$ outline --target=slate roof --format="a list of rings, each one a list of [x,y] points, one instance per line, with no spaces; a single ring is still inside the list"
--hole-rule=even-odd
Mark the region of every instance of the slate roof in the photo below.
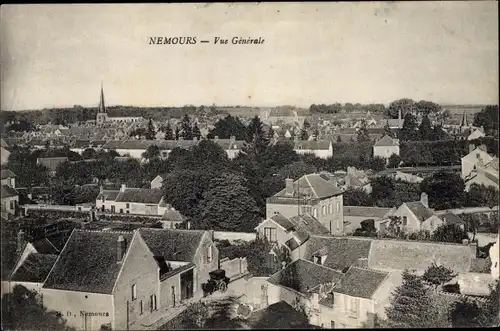
[[[371,299],[377,290],[389,275],[389,273],[385,272],[355,267],[350,267],[339,282],[333,287],[333,292],[344,294],[354,297],[358,297],[362,298]]]
[[[271,276],[268,280],[271,284],[279,285],[293,289],[303,294],[309,294],[311,290],[321,284],[336,282],[343,276],[343,274],[324,266],[300,259],[291,263],[283,269]]]
[[[74,230],[45,282],[43,287],[47,288],[74,291],[81,291],[95,293],[111,294],[121,268],[122,264],[117,262],[117,243],[119,236],[123,236],[126,242],[127,247],[124,255],[128,252],[133,235],[131,232],[110,232]]]
[[[295,224],[281,214],[276,214],[271,217],[271,220],[278,224],[284,228],[288,231],[292,230],[295,226]]]
[[[335,270],[342,270],[351,266],[360,258],[368,258],[370,251],[372,240],[367,239],[347,238],[316,236],[311,236],[307,242],[306,253],[305,251],[304,259],[310,260],[315,252],[326,247],[328,254],[323,266],[325,266]]]
[[[162,218],[163,220],[172,221],[183,221],[187,219],[187,218],[183,216],[180,212],[172,208],[170,208],[166,210]]]
[[[205,231],[195,230],[185,230],[163,229],[142,228],[138,231],[155,257],[163,257],[166,261],[171,261],[194,262],[196,251],[200,244]]]
[[[295,223],[296,228],[301,229],[312,235],[329,235],[330,231],[322,224],[315,218],[309,214],[300,214],[302,215],[292,217],[289,219],[294,225]]]
[[[1,179],[13,178],[17,177],[11,170],[7,169],[2,169],[0,173]]]
[[[73,145],[73,148],[86,148],[90,146],[90,141],[86,140],[76,140]]]
[[[28,256],[14,273],[12,274],[11,279],[13,281],[26,282],[30,282],[43,283],[55,263],[57,259],[58,255],[52,254],[48,254],[32,253],[28,255]]]
[[[55,246],[48,238],[42,238],[44,239],[37,240],[31,243],[38,253],[43,254],[54,254],[56,255],[60,253],[60,249]]]
[[[420,201],[415,201],[417,202],[407,202],[405,203],[406,205],[417,218],[421,221],[425,220],[434,215],[435,214]]]
[[[117,197],[120,192],[119,190],[102,190],[104,191],[100,192],[96,199],[101,200],[103,196],[104,197],[105,197],[107,201],[115,201]]]
[[[163,196],[163,193],[161,189],[134,188],[126,188],[124,192],[119,192],[119,193],[115,200],[117,202],[125,202],[140,203],[159,204]]]
[[[382,218],[386,215],[391,211],[391,208],[372,207],[356,206],[343,206],[344,217],[345,216],[352,216],[361,217],[374,218],[374,219],[378,218]]]
[[[6,198],[11,197],[18,196],[18,192],[13,188],[10,187],[6,185],[2,185],[1,190],[1,198]]]
[[[381,146],[399,146],[399,141],[390,137],[386,135],[384,136],[374,144],[374,147]]]
[[[330,175],[313,173],[303,176],[294,182],[294,196],[297,196],[297,187],[300,194],[303,195],[306,193],[310,193],[313,198],[323,199],[342,194],[344,192],[336,186]],[[276,197],[286,197],[286,188],[273,195]]]
[[[37,159],[37,163],[42,165],[46,167],[51,171],[55,171],[58,165],[69,160],[68,159],[67,157],[43,157]]]

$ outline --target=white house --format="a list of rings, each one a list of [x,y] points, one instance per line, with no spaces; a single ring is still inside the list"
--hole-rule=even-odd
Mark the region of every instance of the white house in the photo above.
[[[313,154],[317,157],[321,158],[326,159],[333,156],[333,146],[331,141],[327,140],[323,140],[311,141],[305,140],[305,141],[296,139],[293,143],[294,143],[294,151],[298,154]]]
[[[472,144],[469,147],[469,153],[461,159],[462,171],[462,178],[465,179],[471,174],[471,172],[477,168],[481,168],[485,166],[495,159],[494,157],[488,154],[486,150],[486,145],[481,145],[477,147]]]
[[[482,128],[478,128],[474,130],[473,130],[467,138],[467,140],[474,140],[483,137],[485,137],[484,129]]]
[[[381,157],[386,159],[390,158],[393,154],[399,155],[400,153],[399,141],[398,139],[394,139],[386,135],[379,140],[374,144],[373,149],[373,153],[374,157]]]

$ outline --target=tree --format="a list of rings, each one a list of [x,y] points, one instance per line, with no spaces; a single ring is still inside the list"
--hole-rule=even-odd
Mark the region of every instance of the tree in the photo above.
[[[2,328],[8,330],[21,330],[25,331],[36,330],[52,330],[56,331],[63,330],[67,331],[75,329],[67,326],[66,322],[58,312],[48,310],[42,303],[41,297],[35,290],[31,291],[21,285],[16,285],[11,293],[5,294],[2,299]]]
[[[363,119],[361,122],[361,127],[358,129],[357,134],[357,142],[364,142],[369,141],[371,140],[367,129],[367,124],[365,120]]]
[[[244,149],[244,152],[248,154],[249,153],[255,155],[259,155],[265,151],[268,146],[269,146],[270,142],[268,138],[263,129],[263,125],[259,117],[255,116],[251,121],[248,126],[246,132],[246,141],[247,145]]]
[[[247,253],[244,255],[247,257],[248,265],[248,270],[252,275],[254,277],[269,277],[280,269],[281,269],[280,261],[274,265],[270,265],[269,260],[271,258],[270,253],[272,246],[265,238],[260,238],[260,237],[254,240],[249,244]]]
[[[184,140],[192,140],[193,136],[192,127],[190,117],[186,114],[185,114],[181,122],[181,136],[182,136]]]
[[[219,177],[213,178],[210,182],[208,189],[203,194],[203,199],[200,203],[200,221],[199,228],[204,229],[213,229],[223,231],[238,231],[243,232],[252,231],[259,222],[258,216],[259,210],[254,200],[249,194],[248,190],[244,185],[244,178],[234,174],[226,173],[222,173]]]
[[[154,140],[156,135],[156,132],[153,124],[152,119],[149,119],[146,134],[146,139],[149,140]]]
[[[376,156],[372,158],[371,157],[369,164],[370,169],[371,169],[378,172],[384,170],[386,167],[386,159],[381,157]]]
[[[377,235],[377,231],[374,224],[374,220],[372,219],[365,219],[367,220],[363,220],[360,224],[361,227],[356,229],[353,235],[356,236],[372,237],[376,237]]]
[[[395,185],[394,180],[386,176],[376,177],[376,178],[372,180],[372,196],[375,201],[379,201],[386,200],[393,201],[395,197]]]
[[[343,197],[344,205],[347,206],[373,206],[373,202],[370,196],[366,191],[361,188],[354,188],[348,190],[344,192]]]
[[[150,145],[142,155],[142,157],[149,160],[154,158],[158,158],[160,155],[160,151],[157,145]]]
[[[175,140],[179,140],[180,134],[180,130],[177,126],[175,129]]]
[[[279,177],[281,181],[281,186],[286,178],[290,178],[295,180],[307,174],[314,173],[318,170],[314,165],[306,163],[303,161],[296,161],[289,164],[284,165],[277,173],[277,177]]]
[[[438,316],[435,306],[429,291],[424,285],[420,277],[409,271],[405,270],[402,275],[403,281],[402,285],[397,287],[392,294],[390,305],[386,309],[387,319],[387,323],[390,328],[419,328],[436,327]]]
[[[474,116],[473,125],[477,127],[483,127],[486,134],[494,136],[498,135],[499,117],[499,112],[498,105],[490,105],[487,106]]]
[[[94,149],[90,148],[86,148],[82,153],[82,157],[85,159],[92,159],[96,158],[97,154],[97,153]]]
[[[427,115],[425,115],[422,120],[420,124],[418,129],[418,133],[420,140],[432,140],[434,136],[430,121]]]
[[[470,187],[469,192],[466,193],[466,200],[465,205],[468,207],[479,207],[486,206],[491,208],[498,204],[498,200],[499,192],[495,187],[475,184],[472,184]]]
[[[389,117],[390,117],[394,119],[398,118],[398,114],[400,110],[403,118],[405,117],[407,113],[410,113],[415,110],[415,102],[412,100],[407,98],[403,98],[392,102],[389,106],[389,108],[387,109]]]
[[[393,154],[389,157],[388,161],[387,168],[398,168],[401,162],[401,158],[400,156],[396,154]]]
[[[462,243],[464,239],[468,239],[468,235],[466,231],[465,231],[459,226],[454,224],[446,223],[441,225],[432,233],[431,238],[432,241],[440,242],[457,243]]]
[[[429,115],[433,115],[438,114],[442,111],[442,107],[439,105],[435,103],[429,101],[421,100],[415,104],[416,112],[426,117]]]
[[[192,147],[191,151],[191,158],[192,162],[191,167],[193,169],[207,170],[209,168],[217,170],[215,171],[220,171],[227,168],[230,163],[228,156],[226,152],[221,146],[214,142],[210,140],[201,140],[198,144]]]
[[[270,125],[267,133],[267,136],[270,142],[271,141],[275,138],[274,137],[275,133],[272,127]]]
[[[337,143],[341,143],[342,141],[342,139],[340,135],[338,137],[337,135],[336,141]]]
[[[199,141],[201,138],[201,134],[200,130],[197,125],[196,123],[195,123],[192,129],[192,133],[193,137],[196,137]]]
[[[299,139],[302,140],[308,140],[309,138],[309,136],[307,130],[303,127],[300,132],[300,134]]]
[[[316,140],[316,142],[319,138],[319,130],[316,128],[314,131],[313,136],[314,134],[314,140]]]
[[[387,120],[384,126],[384,135],[386,135],[392,138],[392,132],[389,125],[388,121]]]
[[[458,174],[441,170],[424,179],[420,184],[421,191],[427,193],[429,198],[429,207],[438,210],[457,208],[462,206],[464,199],[465,182]]]
[[[167,124],[164,131],[165,133],[165,140],[174,140],[173,132],[170,123],[167,123]]]
[[[310,123],[305,119],[303,123],[303,127],[306,129],[309,129],[310,127]]]
[[[182,313],[183,321],[183,325],[189,325],[193,323],[200,329],[204,328],[205,324],[209,317],[210,310],[205,302],[195,302],[188,306],[183,315]]]
[[[216,135],[219,139],[230,139],[231,136],[233,136],[238,140],[246,140],[246,128],[239,118],[229,115],[224,118],[219,120],[214,124],[214,128],[210,130],[207,136],[210,139],[214,139]]]
[[[440,285],[444,285],[446,283],[450,281],[458,275],[452,270],[442,265],[438,265],[434,263],[428,267],[425,271],[423,275],[423,280],[428,282],[436,286]]]
[[[411,113],[407,113],[404,118],[404,121],[403,126],[400,132],[400,139],[406,141],[417,140],[418,136],[418,132],[416,131],[417,127],[417,123],[415,118]]]

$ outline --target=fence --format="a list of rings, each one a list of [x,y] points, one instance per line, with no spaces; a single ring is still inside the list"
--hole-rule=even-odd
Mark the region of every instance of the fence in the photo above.
[[[226,277],[228,277],[231,279],[241,275],[244,275],[248,273],[248,267],[246,258],[235,258],[231,260],[229,258],[225,258],[220,261],[220,268],[226,271]]]
[[[239,232],[214,231],[214,239],[217,240],[227,240],[232,243],[238,240],[249,241],[255,240],[257,236],[257,233]]]

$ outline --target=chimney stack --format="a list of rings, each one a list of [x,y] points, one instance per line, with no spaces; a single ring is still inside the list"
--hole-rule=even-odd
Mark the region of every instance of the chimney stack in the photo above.
[[[291,196],[293,196],[294,192],[293,181],[294,180],[290,178],[286,178],[285,181],[285,194]]]
[[[421,199],[420,199],[422,203],[425,207],[429,208],[428,201],[428,195],[424,192],[422,192],[421,195]]]
[[[25,234],[23,230],[22,229],[18,232],[17,239],[17,248],[18,254],[20,254],[24,244],[25,240]]]
[[[125,239],[121,234],[118,238],[117,243],[117,262],[121,262],[125,253],[126,249],[126,243]]]
[[[125,192],[126,188],[126,184],[121,184],[120,191],[120,192],[124,193],[122,192]]]

